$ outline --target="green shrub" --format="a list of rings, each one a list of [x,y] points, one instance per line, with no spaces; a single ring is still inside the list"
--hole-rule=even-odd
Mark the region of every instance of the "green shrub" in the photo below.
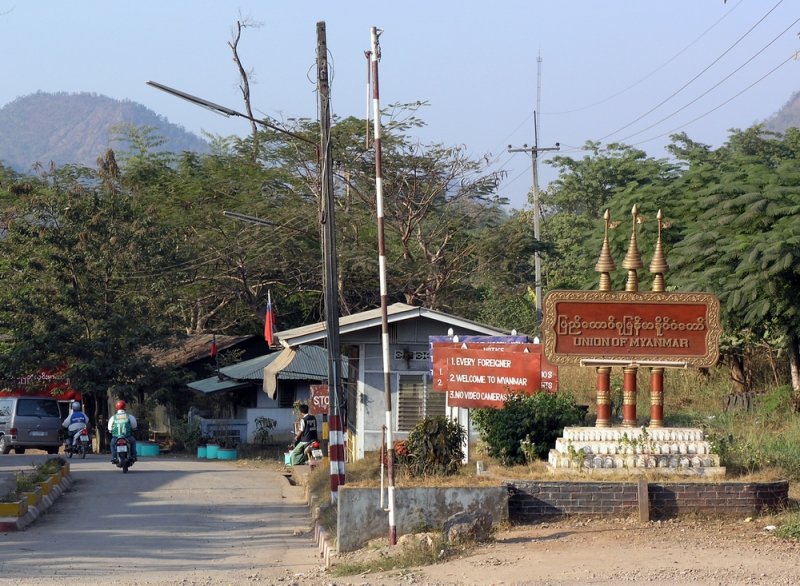
[[[0,495],[0,502],[18,502],[22,497],[22,493],[31,491],[39,484],[43,482],[51,475],[59,471],[67,462],[62,458],[58,457],[46,459],[46,461],[34,467],[30,472],[21,471],[14,474],[14,488],[5,495]]]
[[[530,395],[517,393],[509,395],[502,409],[478,409],[473,411],[473,417],[489,455],[499,460],[502,465],[509,466],[524,464],[535,454],[539,459],[546,459],[550,449],[555,446],[555,440],[562,435],[564,427],[575,425],[582,421],[583,413],[569,393],[552,393],[540,392]]]
[[[194,452],[199,445],[205,445],[206,438],[202,437],[201,427],[199,421],[189,422],[185,420],[178,420],[172,423],[172,437],[176,444],[176,449],[182,449],[189,452]]]
[[[443,416],[425,418],[411,430],[405,445],[407,456],[398,460],[398,468],[414,476],[444,476],[453,475],[459,472],[464,457],[463,446],[466,436],[466,431],[463,426]]]

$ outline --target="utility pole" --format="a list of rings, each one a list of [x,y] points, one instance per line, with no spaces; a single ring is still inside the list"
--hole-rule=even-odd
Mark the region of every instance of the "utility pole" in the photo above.
[[[336,503],[338,495],[338,486],[345,483],[344,431],[345,427],[344,414],[346,410],[346,398],[341,387],[341,358],[339,334],[338,272],[336,246],[335,214],[330,126],[331,122],[330,99],[325,21],[317,22],[317,63],[320,115],[321,213],[324,266],[324,298],[328,351],[329,419],[329,439],[331,501]]]
[[[538,174],[538,154],[541,152],[560,150],[560,144],[556,142],[554,147],[550,147],[542,148],[538,147],[538,141],[535,137],[536,143],[530,148],[526,143],[520,148],[513,148],[510,144],[507,151],[512,152],[528,152],[531,154],[532,166],[532,183],[534,223],[534,237],[537,243],[540,241],[540,233],[541,213],[539,199]],[[542,315],[541,266],[541,258],[538,248],[534,255],[535,265],[535,276],[536,316],[537,323],[541,323]],[[536,119],[536,113],[534,113],[534,119]]]
[[[522,148],[512,148],[512,144],[508,146],[508,151],[512,153],[517,152],[527,152],[531,153],[532,169],[532,183],[534,222],[534,237],[538,245],[540,238],[540,231],[541,211],[539,201],[538,170],[538,156],[540,152],[560,150],[560,145],[557,141],[554,147],[546,147],[540,148],[538,144],[539,126],[537,112],[540,108],[541,84],[541,67],[542,59],[540,54],[537,59],[537,108],[534,112],[534,146],[530,147],[525,143]],[[534,255],[535,264],[535,276],[536,318],[537,324],[541,324],[542,316],[541,258],[538,247]]]

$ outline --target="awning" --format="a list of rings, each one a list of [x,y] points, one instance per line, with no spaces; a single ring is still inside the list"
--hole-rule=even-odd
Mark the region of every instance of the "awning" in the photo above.
[[[273,362],[265,366],[263,376],[263,390],[272,399],[277,398],[277,381],[288,379],[312,380],[322,382],[328,379],[328,351],[322,347],[310,345],[286,347]],[[343,375],[346,376],[346,360],[342,360]]]

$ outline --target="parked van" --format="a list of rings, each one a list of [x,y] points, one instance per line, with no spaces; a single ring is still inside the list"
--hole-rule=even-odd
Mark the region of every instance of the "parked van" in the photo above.
[[[60,445],[60,435],[62,419],[56,398],[28,396],[0,396],[0,453],[8,454],[13,447],[16,454],[23,454],[27,448],[45,449],[49,455],[58,453]]]

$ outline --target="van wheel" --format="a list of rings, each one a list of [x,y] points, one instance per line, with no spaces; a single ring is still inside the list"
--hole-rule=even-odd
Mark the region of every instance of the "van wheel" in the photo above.
[[[15,454],[24,454],[26,449],[27,448],[21,447],[15,447],[14,450]]]
[[[7,436],[3,435],[4,436],[0,436],[0,453],[5,455],[9,454],[11,448],[9,440]]]
[[[60,446],[56,445],[58,446],[47,446],[46,450],[48,454],[58,454]]]

